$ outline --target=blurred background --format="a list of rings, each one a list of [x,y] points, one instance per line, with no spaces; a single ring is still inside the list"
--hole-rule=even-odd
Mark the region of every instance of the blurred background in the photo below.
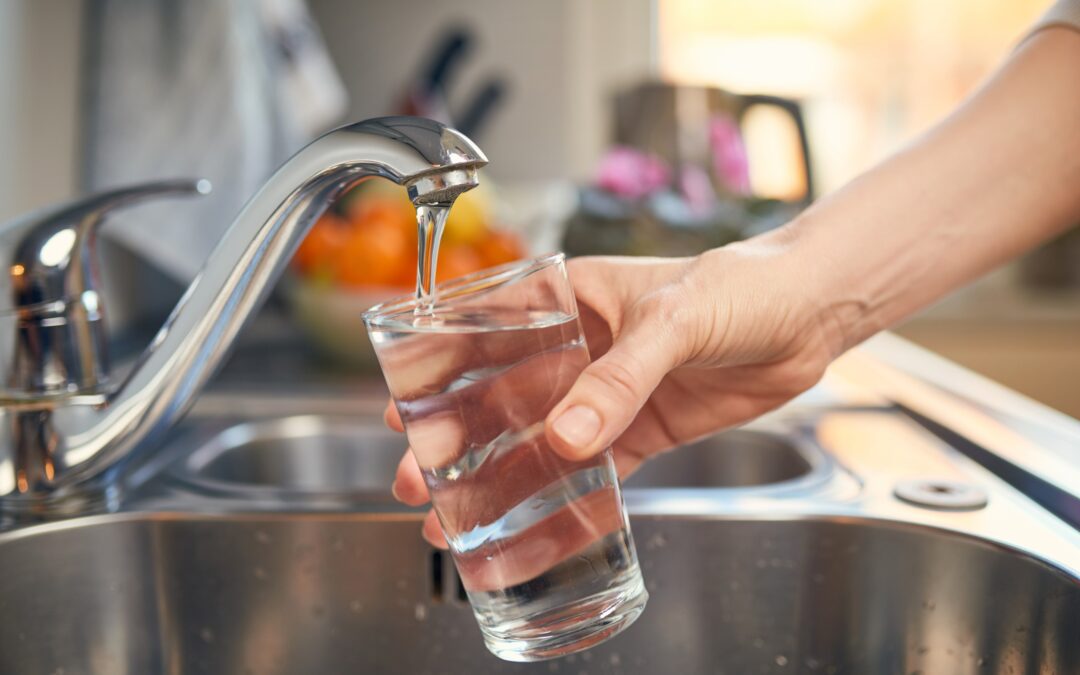
[[[442,256],[442,279],[557,247],[574,254],[687,255],[774,228],[921,132],[959,103],[1013,47],[1049,2],[1045,0],[563,0],[527,3],[492,0],[187,0],[2,0],[0,18],[0,221],[86,192],[163,177],[206,176],[216,187],[206,200],[156,203],[117,215],[102,233],[102,255],[111,329],[118,346],[140,347],[164,318],[241,206],[284,159],[318,134],[343,123],[386,114],[421,114],[453,123],[475,139],[491,159],[482,188],[455,207]],[[408,292],[415,273],[415,227],[401,193],[389,186],[366,182],[334,206],[313,230],[236,359],[257,361],[274,348],[338,371],[371,372],[358,312],[380,299]],[[964,290],[897,328],[900,334],[1076,417],[1080,412],[1080,235],[1075,232]]]

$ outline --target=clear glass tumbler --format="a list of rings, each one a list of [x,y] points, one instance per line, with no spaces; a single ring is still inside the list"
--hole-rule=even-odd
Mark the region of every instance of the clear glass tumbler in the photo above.
[[[502,659],[530,661],[560,656],[590,647],[620,632],[640,614],[647,599],[610,450],[578,463],[557,456],[544,438],[544,419],[590,361],[562,253],[485,270],[438,286],[436,306],[426,311],[411,297],[373,307],[364,317],[381,366],[404,425],[488,648]]]

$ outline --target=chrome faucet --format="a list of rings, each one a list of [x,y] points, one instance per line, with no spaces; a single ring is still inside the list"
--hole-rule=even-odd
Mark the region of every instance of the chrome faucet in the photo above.
[[[333,200],[365,177],[381,176],[405,186],[414,205],[446,203],[477,184],[477,169],[488,161],[471,140],[454,130],[422,118],[388,117],[352,124],[322,136],[289,159],[244,207],[127,378],[115,388],[108,381],[108,362],[94,248],[95,229],[110,208],[153,196],[205,192],[204,180],[158,183],[91,197],[50,211],[31,214],[0,228],[0,255],[6,256],[7,275],[0,273],[0,513],[70,511],[84,508],[79,496],[108,495],[113,477],[127,460],[149,449],[185,411],[221,362],[247,318],[257,309],[310,227]]]

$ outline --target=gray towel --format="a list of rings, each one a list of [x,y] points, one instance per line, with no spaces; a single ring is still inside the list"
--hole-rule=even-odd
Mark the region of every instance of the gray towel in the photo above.
[[[241,206],[282,162],[316,135],[341,119],[346,103],[345,92],[326,53],[319,34],[301,0],[89,0],[88,5],[88,55],[83,79],[86,86],[83,182],[87,191],[159,178],[189,176],[210,178],[215,192],[204,200],[157,204],[117,216],[109,232],[183,283],[192,279]]]

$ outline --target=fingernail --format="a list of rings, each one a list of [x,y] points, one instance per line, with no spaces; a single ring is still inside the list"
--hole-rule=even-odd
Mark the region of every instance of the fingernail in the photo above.
[[[396,479],[391,486],[391,491],[392,495],[397,501],[402,502],[402,499],[398,493],[398,487]]]
[[[555,421],[552,428],[556,435],[569,445],[576,448],[582,449],[590,445],[595,439],[600,430],[601,422],[599,415],[591,408],[580,405],[575,405],[563,412]]]

